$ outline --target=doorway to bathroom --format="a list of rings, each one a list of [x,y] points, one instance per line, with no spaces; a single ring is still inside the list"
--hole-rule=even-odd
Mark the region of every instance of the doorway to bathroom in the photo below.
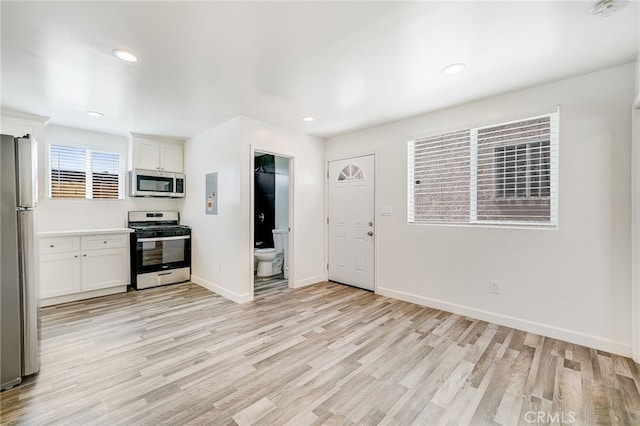
[[[291,253],[290,246],[292,191],[292,158],[274,153],[261,151],[254,151],[253,156],[254,167],[252,191],[253,208],[254,278],[254,293],[284,286],[290,286],[291,274]]]

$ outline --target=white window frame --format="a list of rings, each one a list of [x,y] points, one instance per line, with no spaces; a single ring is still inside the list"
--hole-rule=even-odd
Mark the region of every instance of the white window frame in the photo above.
[[[559,184],[558,180],[559,150],[559,108],[554,112],[521,118],[468,129],[463,128],[455,130],[432,134],[427,137],[416,138],[407,142],[407,222],[412,225],[450,225],[457,226],[464,225],[498,227],[513,227],[536,228],[557,229],[558,223],[558,192]],[[537,119],[549,116],[550,134],[549,138],[550,176],[550,186],[549,195],[529,197],[515,197],[499,198],[506,200],[549,200],[549,221],[525,221],[500,219],[502,220],[478,220],[478,130],[493,127],[501,126],[519,122]],[[421,140],[464,131],[469,131],[469,163],[470,167],[469,186],[469,221],[415,221],[415,143]],[[539,140],[523,140],[515,143],[511,142],[505,143],[504,146],[538,143]],[[527,195],[529,195],[530,183],[530,165],[527,157]]]
[[[103,201],[116,201],[125,199],[125,172],[124,157],[121,152],[111,151],[107,149],[95,148],[71,144],[52,143],[47,145],[47,187],[48,199],[56,201],[61,200],[67,200],[78,201],[82,200]],[[84,151],[85,175],[85,193],[84,197],[54,197],[52,185],[55,181],[52,177],[52,171],[51,151],[53,146],[83,150]],[[118,160],[118,198],[94,198],[93,183],[93,153],[107,154],[117,156]]]

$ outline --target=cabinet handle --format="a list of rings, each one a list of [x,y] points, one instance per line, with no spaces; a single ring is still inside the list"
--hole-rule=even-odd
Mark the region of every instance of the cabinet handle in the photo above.
[[[87,257],[86,253],[85,255],[84,253],[83,257]]]
[[[50,248],[54,248],[54,245],[50,245]]]
[[[107,244],[107,241],[103,241],[104,244]]]
[[[76,258],[78,258],[78,255],[73,256]]]

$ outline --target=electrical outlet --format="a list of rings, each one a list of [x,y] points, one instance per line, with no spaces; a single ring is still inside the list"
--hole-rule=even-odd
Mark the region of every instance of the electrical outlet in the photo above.
[[[492,279],[489,283],[489,292],[493,294],[499,294],[500,292],[500,284],[498,281],[494,281]]]

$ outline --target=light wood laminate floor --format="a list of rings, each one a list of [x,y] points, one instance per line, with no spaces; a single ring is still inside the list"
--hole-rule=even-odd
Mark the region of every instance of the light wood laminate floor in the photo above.
[[[639,366],[629,359],[580,346],[412,304],[332,283],[322,283],[294,291],[279,283],[257,287],[255,302],[240,306],[193,284],[183,284],[71,303],[42,309],[42,372],[19,387],[1,393],[1,424],[144,425],[229,425],[383,424],[388,425],[515,425],[544,424],[607,425],[640,425]]]

